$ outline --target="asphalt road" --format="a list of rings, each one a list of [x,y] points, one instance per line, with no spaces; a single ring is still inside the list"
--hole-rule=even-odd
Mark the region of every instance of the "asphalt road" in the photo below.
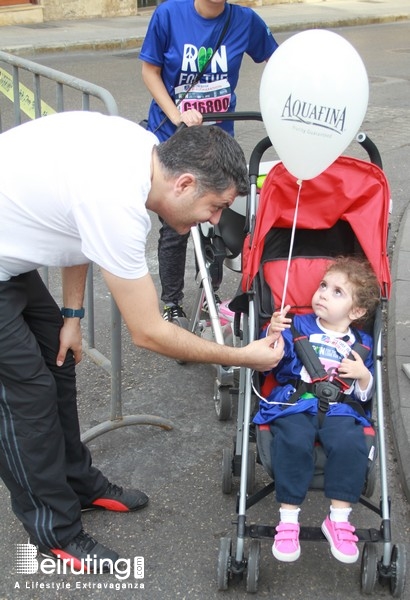
[[[0,487],[2,504],[0,570],[0,598],[50,599],[55,598],[140,598],[151,600],[183,598],[201,600],[216,598],[241,599],[247,597],[243,582],[233,583],[227,592],[217,592],[216,563],[220,537],[233,534],[232,520],[235,516],[235,487],[233,495],[221,494],[221,449],[231,446],[236,421],[221,422],[216,419],[212,398],[215,373],[212,367],[200,365],[178,365],[173,361],[133,348],[124,331],[123,382],[124,414],[137,413],[155,414],[174,421],[174,429],[168,432],[148,427],[130,427],[107,434],[90,443],[95,463],[115,482],[142,487],[152,498],[149,508],[137,515],[88,514],[83,519],[88,531],[126,556],[145,556],[145,589],[135,590],[123,589],[115,592],[98,588],[38,589],[36,582],[50,585],[50,577],[42,576],[17,576],[10,565],[12,544],[26,542],[24,533],[10,511],[6,491]],[[393,252],[398,224],[408,201],[408,166],[410,162],[410,64],[408,57],[409,22],[337,30],[359,50],[368,71],[371,86],[369,106],[363,128],[379,147],[392,190],[393,204],[390,245]],[[321,600],[357,599],[361,597],[359,585],[360,565],[346,566],[332,559],[326,544],[304,544],[299,562],[289,565],[278,563],[271,556],[269,542],[262,543],[258,598]],[[121,116],[138,121],[146,115],[149,97],[141,81],[137,52],[96,53],[41,56],[36,61],[107,88],[116,98]],[[79,411],[83,431],[108,416],[110,392],[109,378],[86,357],[78,369]],[[388,418],[386,424],[389,490],[392,501],[393,542],[405,544],[409,555],[410,510],[400,488]],[[262,68],[245,59],[238,88],[238,110],[258,110],[258,89]],[[98,347],[109,355],[109,332],[107,324],[108,294],[97,280],[96,293],[99,308],[97,317]],[[307,526],[320,524],[329,504],[320,494],[311,493],[303,508],[302,520]],[[237,125],[237,138],[248,156],[257,141],[266,135],[261,124],[242,123]],[[272,498],[267,498],[249,511],[249,520],[276,523],[277,507]],[[379,517],[360,505],[354,511],[353,522],[360,527],[379,527]],[[158,285],[156,250],[157,228],[155,216],[148,246],[148,260],[154,280]],[[191,251],[186,274],[186,307],[189,311],[195,291],[193,255]],[[222,295],[229,298],[239,284],[237,275],[226,271]],[[61,576],[55,582],[76,584],[79,577]],[[258,484],[266,481],[266,474],[258,465],[255,478]],[[387,588],[376,587],[376,597],[382,598],[391,596]],[[363,151],[353,146],[348,151],[363,158]],[[102,580],[94,575],[87,582],[98,584]],[[277,35],[279,43],[290,34]]]

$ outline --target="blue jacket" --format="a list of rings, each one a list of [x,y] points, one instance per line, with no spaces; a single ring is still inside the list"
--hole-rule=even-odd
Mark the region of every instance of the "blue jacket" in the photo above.
[[[287,329],[283,333],[285,345],[284,356],[280,362],[272,371],[277,384],[265,399],[260,401],[259,410],[254,419],[255,424],[269,423],[279,417],[301,412],[318,413],[318,399],[311,394],[305,394],[296,402],[286,407],[286,403],[295,391],[294,382],[299,380],[310,381],[310,377],[296,353],[291,330]],[[349,340],[345,341],[322,329],[318,323],[316,315],[312,313],[305,315],[298,315],[294,317],[294,324],[297,330],[303,335],[307,335],[326,370],[337,369],[337,366],[349,352],[349,347],[355,343],[356,339],[353,329],[349,329]],[[365,419],[348,404],[340,403],[331,404],[327,412],[328,416],[348,415],[353,416],[365,426],[370,424],[369,395],[365,394],[358,395],[354,385],[345,393],[355,400],[361,402],[369,419]],[[371,336],[361,331],[361,342],[371,350],[365,360],[366,366],[373,375],[373,342]],[[261,337],[267,336],[267,328],[262,332]]]

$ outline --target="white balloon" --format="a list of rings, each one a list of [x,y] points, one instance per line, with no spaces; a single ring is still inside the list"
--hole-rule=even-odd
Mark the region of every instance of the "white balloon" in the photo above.
[[[366,70],[361,58],[351,44],[338,34],[325,30],[318,29],[301,32],[286,40],[272,55],[263,72],[260,88],[260,107],[264,124],[273,146],[288,171],[298,179],[307,180],[319,175],[343,152],[356,135],[363,121],[368,106],[369,86]]]

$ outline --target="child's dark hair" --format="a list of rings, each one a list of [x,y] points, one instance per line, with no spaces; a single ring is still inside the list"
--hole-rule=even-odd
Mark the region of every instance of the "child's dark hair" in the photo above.
[[[342,256],[336,258],[327,268],[326,273],[333,272],[341,272],[345,274],[353,289],[352,291],[354,307],[365,309],[366,313],[362,318],[356,321],[356,323],[366,321],[372,318],[380,301],[380,287],[376,276],[369,262],[365,258],[349,256]]]

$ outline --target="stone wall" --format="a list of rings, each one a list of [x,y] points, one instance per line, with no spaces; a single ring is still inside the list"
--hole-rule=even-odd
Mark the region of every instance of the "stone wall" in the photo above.
[[[43,9],[43,15],[44,21],[60,20],[67,19],[81,19],[98,17],[128,16],[137,14],[137,0],[63,0],[39,0],[39,4]]]
[[[0,5],[0,26],[7,25],[24,24],[73,19],[82,19],[103,17],[132,16],[139,14],[138,0],[37,0],[36,4],[31,3],[27,0],[26,3],[14,5],[10,0],[10,5]],[[300,3],[319,0],[230,0],[231,2],[252,7],[259,7],[265,5],[292,3]],[[153,10],[152,6],[147,10]]]
[[[77,19],[99,17],[125,16],[138,14],[137,0],[39,0],[38,3],[43,9],[43,15],[44,21],[60,20],[65,19]],[[239,4],[253,7],[271,4],[289,3],[298,2],[303,2],[306,0],[230,0]]]

